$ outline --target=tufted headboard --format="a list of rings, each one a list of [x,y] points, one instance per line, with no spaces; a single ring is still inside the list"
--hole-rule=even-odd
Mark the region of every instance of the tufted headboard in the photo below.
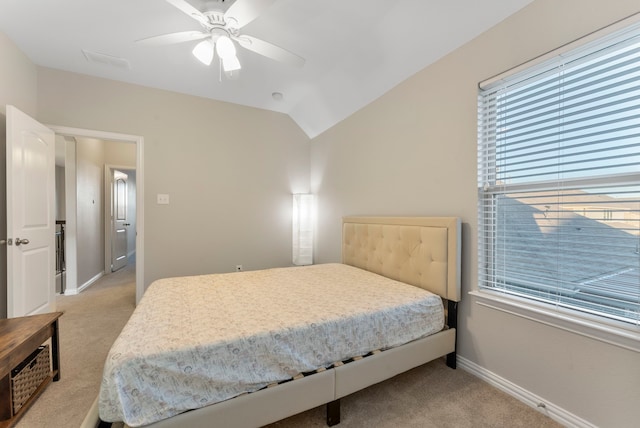
[[[460,277],[461,261],[461,220],[456,217],[343,217],[343,228],[342,259],[343,263],[364,269],[386,277],[420,287],[439,295],[445,299],[459,302],[461,297]]]

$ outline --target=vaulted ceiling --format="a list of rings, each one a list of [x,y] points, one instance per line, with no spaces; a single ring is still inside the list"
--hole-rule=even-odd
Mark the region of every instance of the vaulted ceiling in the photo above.
[[[195,59],[191,52],[198,40],[160,46],[136,42],[141,39],[168,33],[203,30],[202,24],[166,0],[64,0],[46,1],[0,0],[0,29],[37,65],[126,82],[286,113],[312,138],[374,100],[399,83],[529,4],[532,0],[228,0],[187,0],[189,5],[202,12],[218,10],[223,13],[238,2],[254,5],[261,14],[240,29],[240,33],[258,38],[287,50],[305,59],[304,65],[298,66],[276,61],[239,47],[236,52],[242,68],[237,78],[227,79],[216,59],[208,67]]]

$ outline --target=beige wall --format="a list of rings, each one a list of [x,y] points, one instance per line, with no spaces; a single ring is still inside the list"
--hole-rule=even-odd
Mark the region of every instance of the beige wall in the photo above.
[[[640,359],[636,353],[537,323],[479,306],[466,292],[477,288],[476,221],[476,187],[477,83],[483,80],[640,10],[637,0],[600,1],[596,0],[537,0],[529,6],[435,64],[402,83],[379,99],[312,141],[312,191],[318,195],[319,212],[317,246],[318,262],[338,261],[340,257],[340,217],[346,215],[459,215],[463,221],[463,288],[466,296],[461,304],[459,353],[463,357],[591,423],[603,427],[637,426],[640,415]]]
[[[136,145],[130,142],[108,141],[104,141],[104,145],[105,163],[111,165],[136,169]]]
[[[13,105],[28,114],[35,115],[37,107],[37,68],[15,45],[4,33],[0,32],[0,239],[7,238],[6,225],[6,135],[5,117],[7,104]],[[6,317],[7,309],[6,304],[6,246],[0,244],[0,317]]]
[[[5,34],[0,31],[0,69],[0,112],[3,116],[6,110],[4,105],[8,104],[13,105],[24,112],[35,117],[37,114],[37,67],[18,48]]]
[[[290,118],[282,114],[60,71],[40,67],[38,71],[38,120],[50,124],[144,136],[145,240],[144,276],[147,284],[158,278],[179,275],[233,271],[235,264],[243,264],[246,270],[291,265],[291,193],[309,191],[309,140]],[[155,196],[160,193],[170,194],[170,205],[157,205]]]
[[[78,289],[104,272],[104,183],[105,146],[102,140],[85,138],[77,138],[76,149],[76,175],[77,195],[76,228],[77,280]]]

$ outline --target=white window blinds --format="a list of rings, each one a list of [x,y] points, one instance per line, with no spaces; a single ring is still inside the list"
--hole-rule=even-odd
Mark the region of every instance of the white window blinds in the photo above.
[[[479,98],[478,190],[479,194],[479,287],[527,298],[561,307],[640,325],[640,28],[618,35],[521,72],[481,90]]]

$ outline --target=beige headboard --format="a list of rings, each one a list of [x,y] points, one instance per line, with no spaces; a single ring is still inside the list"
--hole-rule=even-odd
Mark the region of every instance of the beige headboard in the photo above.
[[[357,267],[428,290],[448,300],[460,301],[461,295],[460,279],[461,259],[461,220],[456,217],[343,217],[342,263]]]

